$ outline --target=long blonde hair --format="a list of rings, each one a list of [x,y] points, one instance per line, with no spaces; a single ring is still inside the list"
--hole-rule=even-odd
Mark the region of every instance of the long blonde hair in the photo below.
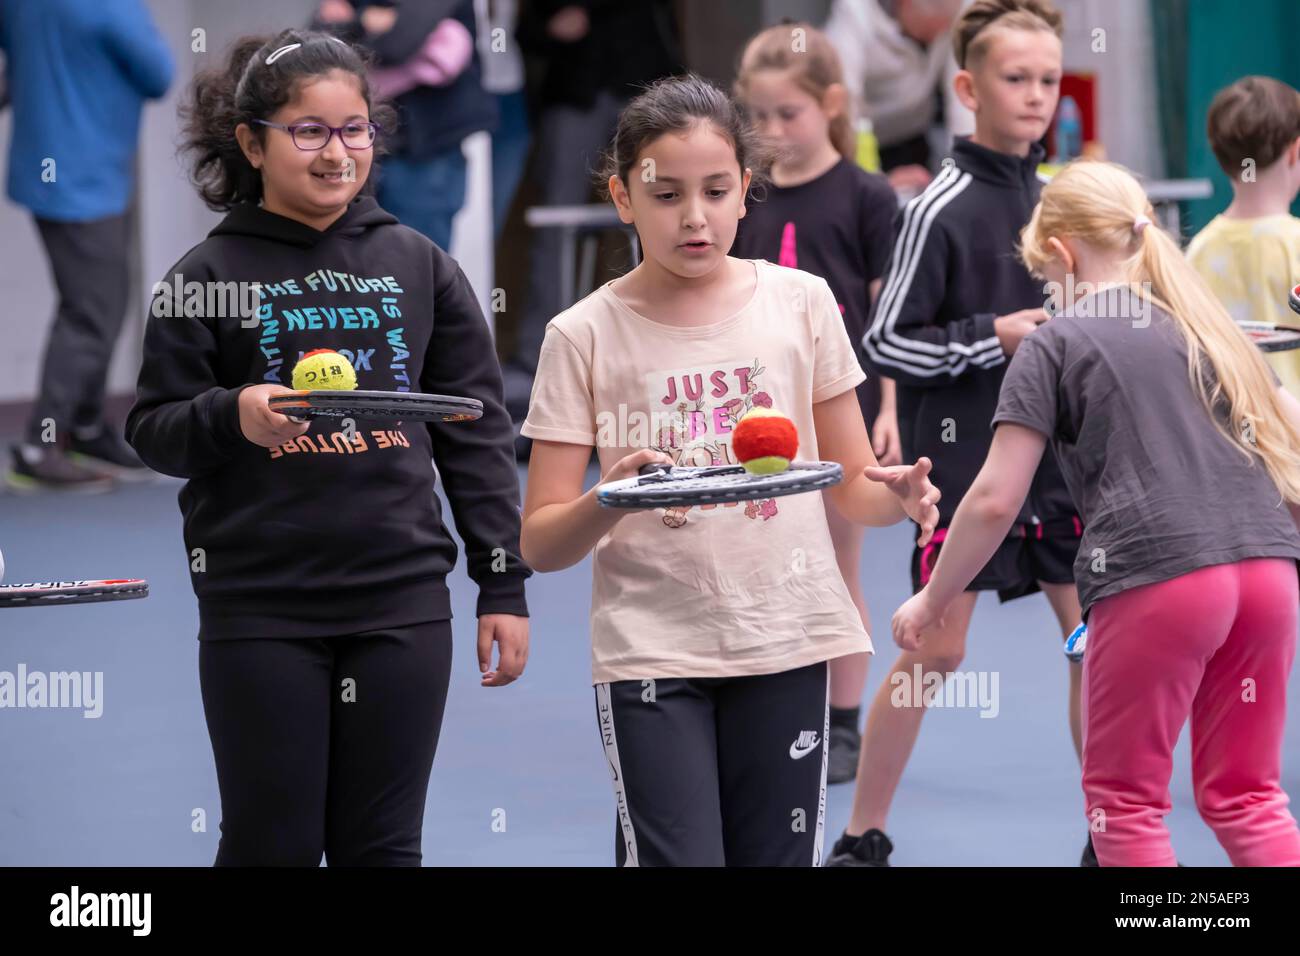
[[[1300,502],[1300,436],[1279,400],[1272,375],[1261,354],[1187,261],[1175,240],[1154,223],[1135,229],[1142,216],[1154,221],[1155,214],[1139,182],[1120,164],[1078,159],[1065,167],[1044,187],[1039,204],[1021,234],[1021,259],[1032,273],[1042,276],[1053,255],[1047,244],[1048,237],[1071,237],[1111,253],[1128,252],[1124,265],[1131,291],[1171,315],[1187,344],[1189,377],[1217,428],[1250,460],[1259,459],[1287,502]],[[1207,364],[1213,371],[1212,381],[1203,372]],[[1226,407],[1227,419],[1215,411]]]

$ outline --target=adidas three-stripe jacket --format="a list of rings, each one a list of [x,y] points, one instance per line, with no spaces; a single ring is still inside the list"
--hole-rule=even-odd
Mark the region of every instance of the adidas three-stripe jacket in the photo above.
[[[1036,143],[1026,158],[1000,153],[958,137],[950,160],[926,190],[907,204],[894,221],[894,247],[863,343],[869,362],[878,374],[896,379],[900,437],[906,461],[928,455],[934,464],[931,478],[942,491],[939,523],[945,527],[983,464],[992,440],[991,424],[1007,361],[992,324],[998,316],[1044,304],[1043,284],[1033,279],[1017,258],[1020,229],[1028,222],[1043,186],[1036,170],[1045,153]],[[1049,446],[1019,520],[1026,523],[1067,521],[1076,513]]]

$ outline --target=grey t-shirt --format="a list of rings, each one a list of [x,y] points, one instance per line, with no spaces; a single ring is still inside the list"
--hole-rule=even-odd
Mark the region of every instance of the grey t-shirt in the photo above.
[[[1141,585],[1164,581],[1203,567],[1259,557],[1300,558],[1300,533],[1261,461],[1248,459],[1218,430],[1189,379],[1185,343],[1171,316],[1123,288],[1088,295],[1023,339],[1007,370],[993,424],[1012,421],[1050,437],[1085,527],[1075,565],[1075,578],[1085,615],[1095,601]]]

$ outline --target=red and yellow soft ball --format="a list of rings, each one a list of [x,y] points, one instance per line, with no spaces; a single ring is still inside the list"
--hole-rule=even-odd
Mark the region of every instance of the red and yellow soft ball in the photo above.
[[[749,473],[759,475],[775,474],[786,470],[797,453],[799,443],[797,429],[791,420],[773,409],[756,406],[739,420],[733,431],[731,445],[737,459]]]

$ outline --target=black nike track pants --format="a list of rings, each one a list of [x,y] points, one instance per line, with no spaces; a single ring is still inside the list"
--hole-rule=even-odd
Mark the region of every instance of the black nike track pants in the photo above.
[[[595,693],[601,737],[616,791],[616,862],[621,866],[818,866],[821,861],[825,804],[828,719],[828,664],[823,662],[775,674],[730,678],[668,678],[622,681],[596,685]]]

